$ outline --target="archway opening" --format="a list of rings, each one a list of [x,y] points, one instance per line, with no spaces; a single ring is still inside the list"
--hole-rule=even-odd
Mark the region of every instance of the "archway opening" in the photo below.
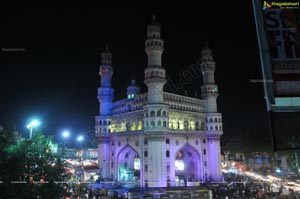
[[[187,145],[177,152],[175,160],[175,182],[176,186],[185,186],[187,183],[187,181],[199,181],[200,179],[200,169],[201,171],[200,164],[200,156],[198,152],[192,147],[189,145]]]
[[[140,157],[139,155],[132,147],[128,146],[125,148],[119,153],[118,158],[118,181],[121,182],[125,183],[128,182],[138,182],[140,179]]]

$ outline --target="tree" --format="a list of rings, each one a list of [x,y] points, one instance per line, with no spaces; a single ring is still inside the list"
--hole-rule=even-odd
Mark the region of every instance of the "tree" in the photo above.
[[[4,129],[2,125],[0,125],[0,155],[4,155],[2,154],[6,152],[5,151],[6,147],[10,146],[12,144],[16,143],[17,137],[16,129],[10,130]]]
[[[300,151],[293,148],[299,147],[300,140],[300,136],[293,136],[287,139],[289,144],[291,148],[290,150],[284,150],[277,152],[279,157],[284,156],[288,157],[287,158],[287,164],[288,168],[297,174],[299,174],[300,166]]]
[[[65,191],[63,185],[66,175],[66,165],[57,154],[53,154],[51,147],[51,138],[38,133],[30,139],[20,139],[17,143],[13,143],[5,147],[0,158],[0,177],[2,182],[0,185],[0,198],[29,199],[33,199],[37,198],[42,199],[48,199],[58,198],[64,195]],[[2,138],[0,145],[3,146],[8,144],[2,143],[7,140]]]

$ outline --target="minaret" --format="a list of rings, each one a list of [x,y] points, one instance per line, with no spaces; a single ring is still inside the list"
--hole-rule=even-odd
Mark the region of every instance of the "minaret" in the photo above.
[[[148,88],[148,104],[156,104],[163,103],[163,87],[166,83],[166,73],[165,68],[162,67],[162,63],[161,59],[164,48],[164,42],[160,37],[160,33],[161,29],[160,25],[156,20],[153,14],[153,19],[151,23],[147,26],[147,39],[145,42],[145,50],[148,56],[148,65],[145,70],[145,78],[144,82]]]
[[[113,73],[113,68],[111,64],[112,60],[112,54],[108,51],[108,47],[106,45],[106,51],[104,51],[101,55],[101,64],[99,73],[101,77],[101,86],[98,90],[98,98],[100,105],[100,110],[99,112],[100,116],[106,116],[110,115],[110,111],[114,93],[114,90],[115,89],[111,88],[111,80]]]
[[[162,55],[164,48],[164,43],[161,37],[161,27],[153,15],[152,22],[147,27],[147,38],[145,42],[145,50],[148,56],[148,65],[145,69],[145,78],[144,82],[148,88],[148,104],[144,106],[144,131],[147,135],[148,142],[147,157],[144,157],[144,164],[148,166],[148,171],[141,176],[145,176],[144,182],[145,182],[144,186],[155,187],[163,187],[167,185],[167,177],[165,161],[166,163],[166,153],[164,132],[168,132],[168,125],[169,121],[168,114],[168,106],[164,104],[163,92],[163,88],[166,83],[166,71],[162,64]]]
[[[166,71],[162,64],[161,58],[164,48],[164,43],[160,36],[161,29],[160,25],[155,18],[154,14],[152,21],[147,27],[147,38],[145,42],[145,50],[148,56],[148,65],[145,69],[145,78],[144,82],[148,88],[148,105],[144,106],[144,113],[145,111],[144,120],[144,129],[147,131],[168,131],[168,106],[164,104],[163,92],[163,88],[166,83]]]
[[[109,136],[110,130],[109,130],[111,110],[112,102],[114,94],[114,90],[111,86],[111,80],[113,73],[113,68],[111,64],[112,62],[112,54],[108,50],[107,46],[106,49],[101,55],[101,64],[99,73],[101,78],[101,87],[98,88],[98,100],[100,104],[99,116],[96,117],[95,133],[98,144],[98,161],[101,177],[102,178],[111,178],[110,167],[110,156],[109,158],[110,150],[110,140]]]
[[[210,180],[215,181],[221,181],[222,177],[221,166],[221,155],[220,142],[220,138],[223,133],[222,128],[222,114],[217,112],[217,103],[218,91],[218,87],[215,83],[214,73],[216,64],[215,63],[212,56],[212,50],[206,44],[201,53],[201,69],[203,77],[203,84],[201,87],[201,91],[202,97],[205,101],[206,109],[206,127],[208,139],[208,152],[209,164]]]

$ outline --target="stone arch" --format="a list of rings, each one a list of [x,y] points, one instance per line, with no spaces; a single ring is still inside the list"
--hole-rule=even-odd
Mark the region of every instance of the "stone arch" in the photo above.
[[[184,129],[187,130],[189,126],[189,124],[187,120],[184,120]]]
[[[157,116],[161,116],[161,110],[158,110],[157,112]]]
[[[175,176],[178,176],[179,179],[187,180],[194,180],[199,181],[201,178],[201,158],[199,152],[193,147],[189,144],[186,144],[179,149],[178,149],[176,153],[175,154],[175,163],[174,161],[175,167]],[[184,166],[184,168],[181,167],[182,163]]]
[[[155,111],[152,110],[150,113],[150,115],[151,117],[155,116]]]
[[[150,123],[150,127],[155,127],[155,121],[151,121]]]
[[[167,137],[166,142],[166,144],[170,144],[170,141]]]
[[[127,144],[127,145],[123,147],[123,148],[118,154],[117,158],[118,166],[117,171],[118,181],[121,182],[131,181],[137,178],[139,179],[140,177],[140,170],[135,170],[134,167],[135,166],[134,164],[137,158],[140,159],[140,154],[131,146]]]
[[[196,128],[194,129],[199,130],[200,128],[199,122],[196,122]]]
[[[160,120],[157,122],[157,126],[160,127],[162,126],[162,122]]]
[[[167,127],[167,122],[165,121],[163,121],[163,127]]]

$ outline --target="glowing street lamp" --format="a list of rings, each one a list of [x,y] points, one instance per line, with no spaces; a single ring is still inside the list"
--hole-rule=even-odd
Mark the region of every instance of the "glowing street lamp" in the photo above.
[[[83,136],[78,136],[77,139],[77,141],[82,142],[83,140]]]
[[[63,153],[65,153],[66,144],[66,140],[69,136],[70,135],[69,131],[64,131],[62,134],[62,135],[64,138],[64,144],[63,149]]]
[[[82,149],[82,142],[84,139],[85,138],[81,135],[77,137],[77,140],[80,144],[80,149]],[[83,149],[81,152],[81,158],[79,155],[80,161],[81,162],[83,158]]]
[[[64,131],[63,134],[64,139],[65,138],[69,137],[70,133],[68,131]]]
[[[32,138],[33,128],[38,126],[42,123],[40,121],[36,120],[32,120],[26,127],[28,130],[29,128],[30,138],[31,140]]]
[[[77,137],[77,141],[80,143],[80,147],[82,148],[82,143],[84,139],[85,138],[81,135]]]

